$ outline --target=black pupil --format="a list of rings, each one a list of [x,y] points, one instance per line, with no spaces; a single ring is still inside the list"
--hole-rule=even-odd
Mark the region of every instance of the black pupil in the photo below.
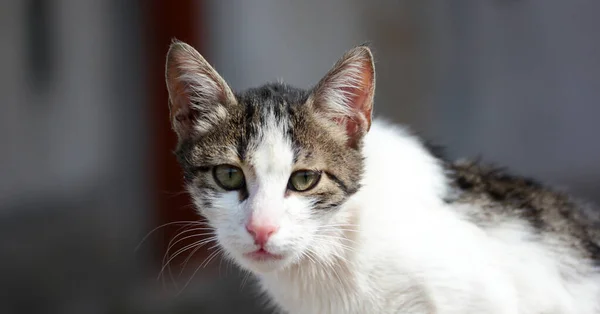
[[[309,174],[308,172],[304,172],[303,174],[304,182],[305,184],[309,182]]]

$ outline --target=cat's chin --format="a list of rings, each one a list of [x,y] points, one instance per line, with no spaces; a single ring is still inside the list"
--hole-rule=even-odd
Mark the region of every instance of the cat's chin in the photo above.
[[[245,268],[255,273],[269,273],[278,271],[287,267],[290,263],[289,259],[284,257],[278,258],[273,258],[265,259],[249,257],[244,257],[240,264]]]
[[[245,253],[238,255],[236,259],[238,264],[242,267],[255,273],[268,273],[277,271],[283,269],[289,265],[292,261],[292,257],[288,254],[275,254],[262,250],[259,250],[251,252]]]

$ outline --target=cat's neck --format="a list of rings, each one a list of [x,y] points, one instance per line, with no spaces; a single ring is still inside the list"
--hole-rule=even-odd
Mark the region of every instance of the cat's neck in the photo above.
[[[261,284],[266,291],[287,308],[293,308],[299,312],[309,312],[336,313],[343,308],[345,313],[354,313],[349,309],[355,309],[364,305],[364,301],[355,300],[351,296],[360,295],[362,271],[356,264],[357,260],[352,257],[353,253],[345,249],[341,254],[324,258],[314,255],[281,271],[262,275]]]
[[[437,207],[449,193],[448,180],[444,168],[443,162],[434,156],[423,144],[421,140],[406,130],[381,121],[375,121],[369,133],[365,138],[363,153],[365,157],[365,170],[362,193],[356,196],[360,198],[366,198],[365,202],[367,206],[374,200],[384,198],[387,204],[396,204],[396,208],[405,208],[409,211],[413,205],[428,208]]]

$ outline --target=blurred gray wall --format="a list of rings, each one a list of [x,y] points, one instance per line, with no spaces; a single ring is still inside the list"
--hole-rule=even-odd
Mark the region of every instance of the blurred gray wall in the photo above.
[[[533,175],[562,186],[570,186],[574,193],[600,202],[600,124],[597,119],[600,115],[600,38],[597,32],[600,26],[596,13],[600,11],[600,2],[584,0],[566,1],[498,0],[494,1],[459,1],[455,2],[433,1],[428,9],[430,30],[429,52],[431,62],[429,70],[434,83],[431,97],[436,133],[455,148],[455,153],[473,155],[480,154],[486,159],[503,164],[527,175]]]
[[[18,202],[25,198],[44,194],[63,195],[69,198],[81,191],[89,190],[107,183],[127,186],[129,193],[123,193],[125,198],[140,198],[140,175],[144,159],[139,156],[144,143],[143,127],[145,123],[141,88],[144,82],[140,80],[139,44],[136,21],[126,21],[132,17],[132,7],[116,5],[109,1],[56,1],[49,5],[32,5],[46,1],[23,1],[2,4],[2,37],[5,43],[0,60],[4,71],[0,71],[2,107],[0,139],[3,145],[3,152],[0,156],[3,174],[0,183],[0,201],[5,202]],[[47,23],[40,22],[39,15],[44,16]],[[42,36],[48,36],[44,41],[36,41]],[[129,175],[123,175],[123,170],[131,171]],[[119,175],[123,180],[114,180]]]
[[[134,262],[133,249],[147,228],[147,214],[153,212],[146,200],[146,119],[144,106],[139,9],[132,2],[83,0],[79,1],[30,1],[3,1],[0,10],[0,37],[3,42],[0,54],[0,100],[2,107],[0,118],[0,270],[0,313],[104,313],[123,300],[142,268]]]

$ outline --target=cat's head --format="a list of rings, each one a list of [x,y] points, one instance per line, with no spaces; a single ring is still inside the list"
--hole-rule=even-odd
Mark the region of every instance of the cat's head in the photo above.
[[[307,91],[280,84],[270,84],[236,94],[220,76],[194,48],[182,42],[174,42],[168,52],[166,68],[166,80],[169,96],[171,123],[180,140],[176,153],[185,174],[188,189],[199,212],[206,217],[227,255],[244,267],[257,272],[265,272],[280,269],[303,260],[335,253],[344,230],[348,230],[350,215],[340,209],[347,199],[359,190],[363,170],[362,139],[370,129],[375,82],[373,59],[370,50],[365,46],[356,47],[345,54],[315,87]]]

